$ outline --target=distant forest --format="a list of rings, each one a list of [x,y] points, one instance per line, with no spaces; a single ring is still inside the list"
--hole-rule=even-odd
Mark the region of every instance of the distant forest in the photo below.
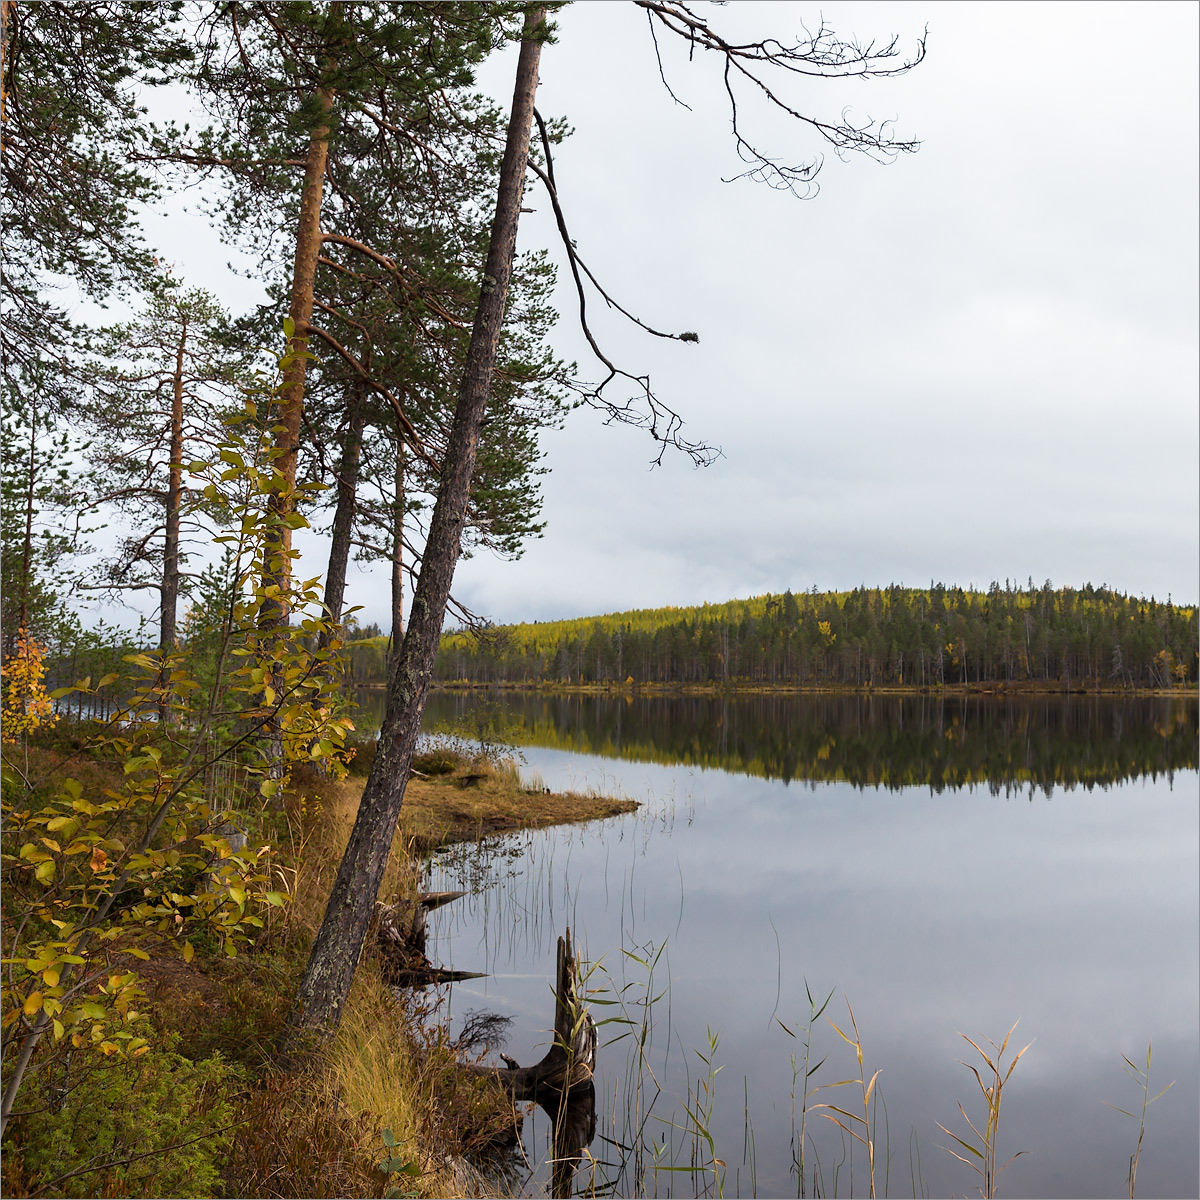
[[[1144,599],[1089,585],[1079,589],[1032,585],[994,584],[985,592],[933,584],[929,589],[861,587],[850,592],[791,592],[693,607],[651,609],[579,619],[454,631],[443,635],[435,669],[439,682],[582,684],[646,683],[696,685],[886,686],[931,687],[994,683],[1163,688],[1196,684],[1200,648],[1196,607]],[[350,674],[357,683],[383,682],[385,638],[363,638],[351,648]]]

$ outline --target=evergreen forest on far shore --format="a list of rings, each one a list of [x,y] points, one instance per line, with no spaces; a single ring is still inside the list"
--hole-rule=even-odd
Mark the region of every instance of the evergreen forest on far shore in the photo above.
[[[441,683],[564,685],[654,684],[707,686],[886,687],[917,688],[982,685],[1164,689],[1196,685],[1199,653],[1197,607],[1131,596],[1103,587],[1036,587],[1031,580],[1025,587],[993,583],[986,592],[936,584],[926,589],[860,587],[849,592],[790,592],[692,607],[665,607],[567,620],[455,630],[442,635],[435,676]],[[351,646],[349,671],[354,684],[383,683],[387,638],[366,629]]]

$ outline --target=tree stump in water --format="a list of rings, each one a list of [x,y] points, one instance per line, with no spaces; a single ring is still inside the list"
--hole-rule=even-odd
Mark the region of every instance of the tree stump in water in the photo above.
[[[521,1067],[510,1057],[502,1056],[507,1065],[502,1068],[477,1067],[478,1072],[492,1074],[518,1101],[539,1101],[553,1115],[561,1099],[591,1084],[595,1066],[597,1032],[593,1018],[577,996],[578,970],[569,929],[558,939],[555,996],[554,1040],[551,1048],[539,1062],[531,1066]]]

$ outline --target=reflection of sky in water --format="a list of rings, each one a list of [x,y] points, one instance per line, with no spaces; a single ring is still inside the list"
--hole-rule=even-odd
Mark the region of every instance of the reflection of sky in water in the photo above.
[[[659,1113],[684,1089],[682,1045],[694,1080],[708,1025],[720,1031],[716,1152],[730,1164],[725,1194],[751,1193],[744,1097],[749,1095],[759,1195],[796,1194],[790,1167],[792,1042],[774,1018],[796,1029],[806,1019],[805,980],[820,997],[836,989],[828,1014],[843,1027],[848,996],[863,1034],[867,1072],[878,1069],[891,1129],[891,1194],[910,1195],[909,1136],[916,1130],[925,1185],[931,1194],[971,1194],[976,1176],[936,1147],[947,1142],[935,1120],[962,1134],[956,1099],[977,1111],[975,1082],[957,1061],[974,1054],[956,1032],[1000,1038],[1019,1016],[1013,1049],[1037,1038],[1013,1076],[1002,1112],[1000,1158],[1025,1150],[1000,1181],[1004,1195],[1121,1195],[1138,1127],[1102,1103],[1133,1109],[1141,1094],[1122,1072],[1121,1053],[1138,1062],[1153,1036],[1152,1090],[1176,1078],[1176,1086],[1150,1109],[1138,1180],[1139,1195],[1197,1195],[1200,929],[1197,893],[1198,791],[1195,771],[1094,789],[1006,799],[986,791],[861,791],[842,784],[801,785],[526,748],[527,763],[552,789],[593,787],[650,800],[635,817],[505,839],[513,854],[492,859],[494,886],[435,915],[432,957],[455,969],[491,969],[494,977],[454,986],[453,1013],[484,1008],[515,1016],[507,1049],[522,1062],[535,1062],[551,1018],[554,939],[570,923],[586,957],[600,958],[620,983],[625,964],[618,950],[667,943],[671,993],[657,1009],[656,1051],[665,1051],[668,1014],[673,1041]],[[816,1059],[830,1055],[816,1082],[847,1078],[855,1068],[853,1053],[823,1021],[815,1036]],[[621,1076],[625,1042],[601,1058],[598,1090],[602,1112]],[[841,1151],[834,1126],[810,1115],[829,1184]],[[433,887],[451,887],[464,877],[465,861],[435,869]],[[877,1186],[883,1195],[883,1113],[877,1129]],[[845,1106],[850,1089],[817,1097]],[[857,1163],[853,1189],[866,1195],[866,1179]],[[687,1175],[659,1181],[685,1193]]]

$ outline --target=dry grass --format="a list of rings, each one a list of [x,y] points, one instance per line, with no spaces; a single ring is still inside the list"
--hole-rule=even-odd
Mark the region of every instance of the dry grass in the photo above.
[[[515,765],[505,764],[498,768],[488,763],[458,759],[450,771],[409,781],[401,817],[401,829],[408,844],[420,852],[448,842],[469,841],[513,830],[587,821],[633,811],[639,806],[635,801],[588,794],[568,793],[558,794],[523,788]]]
[[[462,1070],[457,1047],[448,1041],[444,1029],[427,1023],[429,1014],[402,1010],[372,964],[359,969],[336,1039],[328,1052],[323,1082],[325,1094],[339,1096],[350,1115],[375,1119],[395,1140],[392,1152],[411,1167],[404,1184],[427,1196],[471,1195],[479,1180],[461,1159],[463,1155],[511,1144],[515,1135],[513,1106],[507,1095],[488,1078]]]

